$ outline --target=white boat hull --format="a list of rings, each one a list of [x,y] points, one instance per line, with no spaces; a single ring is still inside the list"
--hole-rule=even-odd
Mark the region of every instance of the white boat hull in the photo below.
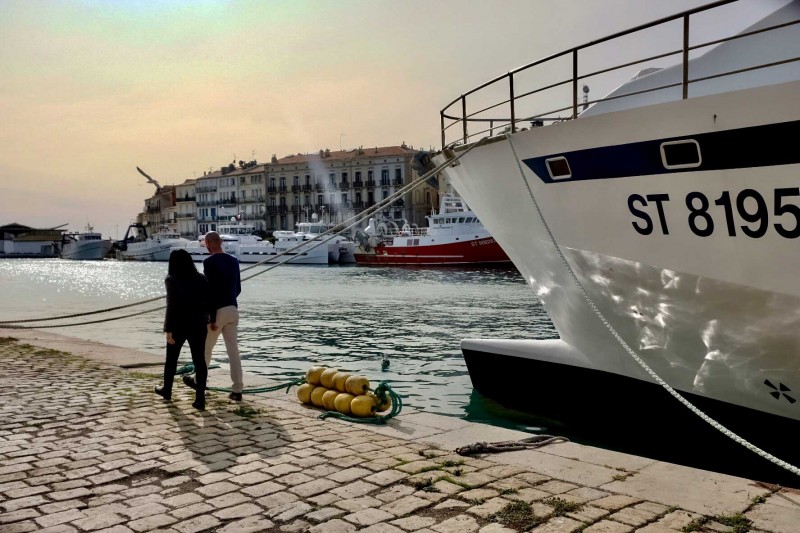
[[[60,254],[61,258],[75,260],[100,260],[105,258],[111,248],[112,244],[110,240],[105,240],[83,241],[72,242],[64,244]]]
[[[445,172],[542,300],[562,340],[576,356],[569,364],[647,381],[652,381],[597,317],[568,273],[531,199],[531,191],[560,250],[605,319],[660,376],[679,391],[800,421],[800,254],[795,230],[800,222],[800,197],[790,194],[799,185],[800,165],[797,161],[723,168],[626,175],[604,179],[588,176],[549,182],[533,171],[535,159],[610,147],[627,147],[646,140],[684,139],[800,121],[800,83],[792,82],[610,113],[517,133],[511,137],[522,171],[507,140],[499,140],[473,150]],[[752,139],[752,143],[727,150],[751,150],[755,159],[769,159],[772,145],[778,152],[788,139]],[[708,200],[707,216],[714,222],[712,232],[699,208],[701,195]],[[521,349],[513,357],[540,359],[541,352]],[[727,212],[723,195],[727,190],[731,199]],[[621,160],[622,165],[636,168],[636,161]],[[747,191],[740,208],[735,199]],[[757,207],[757,197],[763,198],[766,208]],[[618,157],[608,164],[620,166]],[[747,222],[743,215],[759,220]]]

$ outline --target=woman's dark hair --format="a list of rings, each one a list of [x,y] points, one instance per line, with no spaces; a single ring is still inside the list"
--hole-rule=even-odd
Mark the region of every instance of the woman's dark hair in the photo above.
[[[168,270],[168,274],[175,277],[188,277],[199,274],[198,273],[191,256],[185,249],[178,249],[172,251],[169,257]]]

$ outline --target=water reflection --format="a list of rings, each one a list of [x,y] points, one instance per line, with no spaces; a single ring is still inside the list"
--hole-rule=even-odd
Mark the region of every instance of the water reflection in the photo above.
[[[372,380],[389,380],[397,391],[406,397],[405,404],[438,413],[464,417],[472,389],[459,346],[461,338],[554,338],[556,334],[542,306],[516,270],[491,268],[319,267],[279,267],[245,283],[241,299],[240,343],[245,370],[281,380],[304,372],[312,362],[367,374]],[[46,316],[91,310],[162,294],[166,263],[83,262],[55,260],[1,260],[0,265],[0,289],[5,296],[0,303],[0,319]],[[54,332],[156,353],[163,354],[163,311],[152,314],[97,326],[58,329]],[[220,342],[213,358],[225,364],[224,346]],[[385,353],[391,361],[384,371],[380,361]]]

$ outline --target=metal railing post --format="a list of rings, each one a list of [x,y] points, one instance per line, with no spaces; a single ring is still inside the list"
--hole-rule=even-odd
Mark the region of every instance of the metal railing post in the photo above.
[[[689,43],[689,16],[688,14],[684,16],[683,31],[683,41],[682,64],[682,99],[688,99],[688,65]]]
[[[572,61],[573,70],[572,79],[573,105],[573,111],[572,118],[577,119],[578,109],[578,50],[573,48]]]
[[[466,101],[466,99],[464,95],[461,96],[462,108],[462,116],[463,138],[463,142],[466,146],[468,137],[467,124]]]
[[[509,94],[510,110],[511,130],[511,134],[515,133],[516,129],[515,124],[515,107],[514,84],[513,73],[509,73]]]
[[[441,146],[442,150],[444,149],[446,140],[444,112],[442,111],[440,112],[441,134]]]

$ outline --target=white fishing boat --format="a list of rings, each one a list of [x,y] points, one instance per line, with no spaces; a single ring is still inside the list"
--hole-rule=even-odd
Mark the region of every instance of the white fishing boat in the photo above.
[[[255,235],[255,227],[250,224],[243,224],[234,217],[229,224],[221,224],[217,227],[217,231],[221,238],[223,251],[229,254],[240,257],[242,247],[264,247],[269,248],[271,245],[262,241],[261,237]],[[172,246],[172,250],[181,248],[187,251],[195,261],[201,261],[210,255],[205,243],[205,235],[200,235],[196,241],[189,241],[183,245]]]
[[[731,19],[741,4],[718,2],[557,54],[514,70],[460,96],[441,111],[443,152],[432,158],[436,164],[464,155],[443,171],[501,245],[543,303],[558,332],[559,340],[463,340],[462,349],[476,390],[521,409],[555,417],[583,414],[610,428],[620,420],[649,432],[659,423],[673,433],[701,420],[668,395],[636,357],[679,393],[751,442],[797,465],[800,451],[792,437],[800,428],[800,187],[800,2],[794,0],[743,30],[737,29],[720,38],[702,40],[702,23]],[[670,54],[644,53],[606,67],[582,60],[599,47],[618,45],[627,51],[647,49],[649,32],[668,27],[680,28]],[[581,101],[580,85],[617,71],[629,79],[599,99]],[[481,96],[500,86],[506,100],[495,106]],[[714,453],[725,460],[728,450],[715,442]],[[550,68],[548,78],[535,78],[538,68]],[[566,67],[563,78],[551,74],[561,65]],[[492,136],[501,123],[509,133]],[[702,448],[703,440],[694,438],[690,445]],[[561,101],[550,90],[564,89]],[[649,69],[672,60],[673,66]],[[630,69],[642,70],[631,79]]]
[[[103,239],[101,233],[95,232],[91,225],[87,224],[85,232],[67,233],[63,234],[60,252],[60,257],[64,259],[81,260],[100,260],[106,257],[111,248],[112,244],[111,239]]]
[[[163,228],[148,237],[147,228],[141,224],[130,224],[122,241],[116,243],[118,258],[126,260],[151,261],[168,261],[172,247],[185,247],[190,241],[182,237],[176,232]]]
[[[356,246],[354,242],[341,235],[334,234],[320,238],[318,237],[333,227],[333,224],[327,224],[318,220],[316,214],[313,214],[311,221],[297,223],[297,233],[302,234],[305,240],[319,239],[327,241],[328,259],[328,263],[355,263],[355,252]]]

